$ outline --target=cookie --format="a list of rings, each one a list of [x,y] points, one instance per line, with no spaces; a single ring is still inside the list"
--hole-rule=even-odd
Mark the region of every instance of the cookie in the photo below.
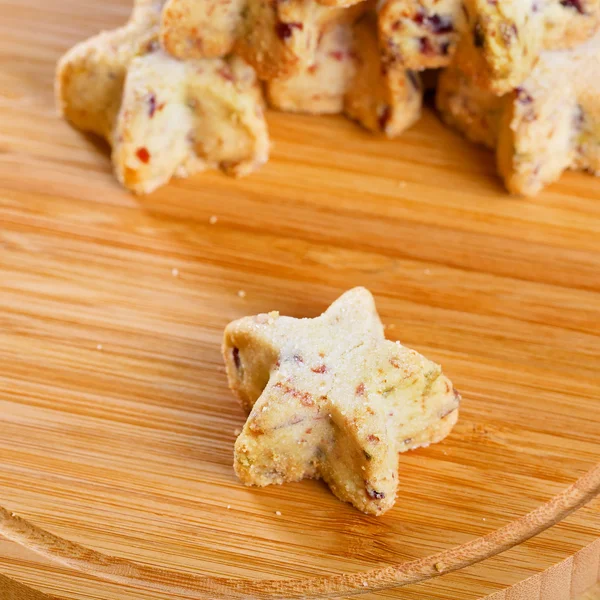
[[[497,96],[489,91],[481,88],[472,77],[454,64],[441,72],[436,90],[436,105],[444,121],[450,126],[457,129],[471,141],[482,144],[492,149],[496,148],[500,125],[506,100],[501,96]]]
[[[233,175],[244,175],[264,164],[268,158],[269,142],[260,87],[253,70],[238,57],[183,62],[173,59],[159,48],[158,39],[160,3],[143,1],[137,3],[130,22],[123,28],[101,34],[72,48],[59,62],[57,73],[57,95],[62,114],[77,128],[103,136],[111,145],[114,169],[118,179],[124,186],[137,193],[148,193],[175,177],[185,177],[207,168],[220,168]]]
[[[420,118],[423,94],[419,76],[397,63],[387,64],[382,60],[378,38],[376,22],[372,15],[368,15],[357,23],[354,29],[354,48],[357,58],[357,69],[348,89],[345,100],[345,114],[373,132],[381,132],[390,138],[398,136]]]
[[[532,72],[518,88],[501,97],[481,90],[476,79],[455,66],[441,75],[437,95],[438,108],[447,122],[461,130],[466,136],[496,149],[498,168],[509,191],[516,194],[534,195],[547,185],[557,180],[566,169],[586,170],[596,175],[600,174],[600,108],[597,101],[600,96],[600,32],[589,41],[571,50],[547,51],[542,53]]]
[[[501,95],[515,88],[528,76],[542,50],[571,48],[588,39],[598,28],[600,16],[600,0],[493,0],[381,0],[378,7],[380,37],[385,60],[389,63],[399,62],[407,68],[417,70],[445,67],[449,65],[456,53],[462,69],[478,79],[481,86]]]
[[[468,15],[467,33],[462,36],[456,52],[455,59],[464,71],[476,78],[480,86],[489,89],[497,95],[505,94],[519,86],[529,76],[542,50],[565,49],[572,48],[585,41],[596,33],[600,20],[600,0],[547,0],[542,3],[538,0],[499,0],[493,3],[486,0],[465,0],[464,5]]]
[[[322,315],[314,319],[297,319],[281,316],[275,312],[241,319],[228,325],[224,334],[223,352],[230,387],[250,414],[235,444],[234,468],[244,484],[263,486],[310,478],[322,478],[338,498],[369,514],[381,515],[394,505],[398,485],[399,453],[440,441],[449,434],[457,420],[460,397],[439,366],[399,343],[386,340],[371,294],[365,288],[356,288],[344,294]]]
[[[242,16],[248,4],[247,0],[167,0],[161,18],[160,37],[162,46],[171,55],[181,59],[218,58],[231,53],[239,34],[242,23]]]
[[[319,37],[332,25],[355,21],[366,9],[368,2],[362,2],[351,7],[321,4],[315,0],[287,0],[283,2],[267,2],[263,0],[206,0],[202,3],[195,0],[168,0],[163,13],[161,24],[161,43],[170,54],[181,59],[200,58],[223,56],[234,51],[253,66],[261,79],[267,80],[291,75],[313,63]]]
[[[377,37],[375,19],[368,15],[354,25],[339,25],[331,29],[321,37],[318,47],[314,64],[292,77],[270,81],[267,85],[267,96],[271,105],[281,110],[317,114],[342,112],[373,132],[381,132],[390,137],[396,137],[417,120],[420,116],[422,100],[422,90],[417,76],[398,65],[388,68],[382,63]]]
[[[290,77],[274,79],[266,83],[265,89],[268,102],[273,107],[283,111],[313,114],[338,114],[343,112],[345,96],[356,73],[356,54],[353,47],[353,34],[351,25],[344,24],[332,27],[320,37],[316,51],[314,62]]]
[[[382,0],[378,6],[378,14],[379,34],[386,63],[400,62],[405,68],[416,70],[433,69],[447,66],[453,56],[461,34],[466,28],[466,16],[461,0]]]

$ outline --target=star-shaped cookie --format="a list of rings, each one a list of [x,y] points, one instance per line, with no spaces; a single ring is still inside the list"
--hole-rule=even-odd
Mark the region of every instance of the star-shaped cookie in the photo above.
[[[533,70],[519,87],[500,97],[482,89],[476,77],[462,70],[460,63],[452,65],[441,74],[437,91],[437,106],[445,121],[460,130],[469,138],[495,149],[498,169],[509,191],[516,194],[535,195],[545,186],[557,180],[566,169],[581,170],[600,176],[600,113],[597,108],[600,91],[600,31],[589,40],[570,50],[541,52]]]
[[[225,329],[223,352],[230,386],[250,415],[235,445],[234,469],[244,484],[262,486],[310,478],[323,478],[336,496],[366,513],[380,515],[394,506],[398,484],[398,453],[439,441],[448,435],[457,420],[460,397],[438,365],[396,342],[386,340],[371,294],[365,288],[356,288],[344,294],[322,315],[314,319],[297,319],[280,316],[277,312],[239,319]]]
[[[380,132],[391,138],[399,135],[415,122],[421,114],[422,92],[419,77],[398,63],[387,65],[381,58],[374,15],[367,15],[354,24],[339,24],[329,29],[320,37],[314,63],[292,76],[267,82],[266,92],[270,105],[281,110],[319,114],[342,112],[373,132]]]
[[[260,0],[202,0],[167,0],[161,19],[161,43],[170,54],[181,59],[220,57],[234,51],[252,65],[261,80],[288,76],[313,62],[319,37],[330,27],[335,24],[352,22],[365,12],[369,3],[362,0],[339,1],[297,0],[274,1]]]
[[[263,112],[262,93],[253,69],[237,56],[230,56],[224,59],[206,59],[183,62],[176,60],[160,49],[158,38],[162,1],[137,0],[129,24],[119,29],[103,33],[72,48],[58,63],[56,87],[58,103],[63,115],[77,127],[104,137],[112,145],[112,159],[117,178],[135,193],[147,193],[166,183],[173,177],[184,177],[205,169],[218,167],[234,175],[243,175],[256,169],[268,160],[269,140]]]

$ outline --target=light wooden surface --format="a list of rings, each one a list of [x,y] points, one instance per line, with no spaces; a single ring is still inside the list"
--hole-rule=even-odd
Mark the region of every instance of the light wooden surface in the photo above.
[[[238,182],[215,172],[174,184],[147,198],[133,198],[114,183],[104,147],[72,130],[54,115],[52,88],[54,62],[71,44],[127,18],[127,0],[0,0],[0,504],[55,534],[110,555],[183,573],[270,578],[353,572],[419,558],[451,548],[506,525],[560,492],[600,461],[600,179],[570,173],[534,201],[506,197],[495,175],[491,158],[443,127],[431,112],[401,140],[387,142],[370,136],[343,119],[270,115],[274,158],[260,173]],[[295,316],[315,316],[346,288],[363,284],[374,292],[389,335],[441,362],[464,397],[460,422],[446,443],[402,456],[402,487],[396,508],[382,518],[367,517],[338,502],[318,481],[257,490],[243,488],[231,469],[234,433],[245,417],[227,389],[219,351],[222,328],[230,319],[271,309]],[[484,598],[573,598],[594,583],[600,570],[600,502],[596,500],[548,531],[502,554],[461,571],[406,588],[364,595],[369,598],[466,600]],[[0,574],[60,599],[165,599],[165,594],[106,582],[58,564],[0,537]],[[549,593],[538,575],[554,565],[556,580],[569,581],[568,590]]]

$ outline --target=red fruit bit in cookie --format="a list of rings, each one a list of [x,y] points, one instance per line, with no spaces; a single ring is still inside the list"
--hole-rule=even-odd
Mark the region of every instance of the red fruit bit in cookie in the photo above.
[[[139,147],[136,153],[137,158],[144,164],[148,164],[151,156],[148,150],[144,147]]]
[[[239,354],[239,348],[235,347],[232,350],[232,356],[236,369],[239,370],[241,366],[241,362]]]
[[[333,51],[329,53],[331,57],[338,61],[342,61],[344,57],[344,53],[341,51]]]
[[[427,56],[435,54],[435,50],[429,39],[426,37],[421,37],[419,40],[419,47],[421,53]]]
[[[364,395],[365,391],[365,387],[364,383],[361,382],[357,387],[355,393],[360,396]]]
[[[154,116],[157,108],[156,97],[154,94],[151,94],[148,100],[149,107],[148,109],[149,117],[152,119]]]
[[[326,365],[322,364],[324,365],[319,365],[321,366],[311,368],[311,371],[318,374],[322,374],[328,371]]]
[[[520,87],[518,87],[517,89],[516,87],[517,97],[518,101],[522,104],[530,104],[533,102],[533,98],[524,88]]]
[[[274,386],[274,387],[282,389],[284,394],[285,393],[289,394],[295,398],[298,398],[303,406],[310,407],[315,405],[314,399],[311,394],[307,392],[303,392],[290,386],[284,384],[278,381]]]
[[[453,23],[448,17],[444,17],[437,14],[430,16],[426,16],[421,13],[415,18],[415,22],[425,27],[433,33],[437,34],[448,33],[454,31]]]
[[[307,392],[300,392],[296,391],[297,393],[292,394],[296,397],[300,396],[300,402],[303,406],[308,407],[314,406],[315,403],[311,395]]]
[[[572,8],[576,10],[581,14],[585,14],[585,11],[582,4],[582,0],[561,0],[560,4],[565,7]]]
[[[385,493],[377,491],[372,488],[367,484],[366,487],[366,491],[368,496],[373,499],[384,499],[385,497]]]
[[[283,22],[278,22],[275,27],[276,34],[282,41],[292,36],[293,30],[295,28],[302,32],[304,24],[296,22],[287,23]]]
[[[234,81],[234,77],[231,71],[228,67],[224,67],[220,69],[219,68],[218,74],[224,79],[228,81],[233,82]]]
[[[377,436],[373,434],[371,434],[367,436],[367,440],[372,443],[378,443],[380,440],[381,439]]]

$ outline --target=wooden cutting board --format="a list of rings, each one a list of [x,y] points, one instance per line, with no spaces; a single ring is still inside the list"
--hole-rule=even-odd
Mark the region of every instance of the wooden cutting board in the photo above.
[[[40,592],[60,600],[242,597],[189,591],[206,575],[264,580],[359,573],[367,579],[363,597],[420,600],[564,600],[576,597],[597,580],[600,569],[600,502],[596,499],[537,536],[515,546],[515,526],[533,532],[533,522],[517,520],[561,493],[600,461],[600,178],[570,173],[536,199],[508,198],[496,177],[492,157],[445,128],[431,111],[401,139],[385,142],[343,119],[270,114],[269,122],[274,144],[272,160],[258,173],[239,182],[216,172],[177,182],[148,197],[135,198],[114,183],[105,146],[71,129],[54,114],[52,85],[55,60],[75,42],[126,20],[128,0],[0,0],[0,504],[9,511],[0,515],[0,598],[37,599]],[[239,484],[231,468],[233,441],[245,417],[226,385],[219,349],[223,326],[233,318],[275,309],[292,316],[316,316],[343,291],[359,284],[372,289],[389,335],[441,363],[464,397],[459,425],[444,443],[401,456],[402,484],[396,507],[380,519],[366,516],[336,500],[319,481],[252,490]],[[406,562],[425,568],[426,582],[373,593],[367,570]],[[496,535],[474,565],[447,574],[468,543],[506,526],[509,550],[494,556],[502,540]],[[598,491],[598,470],[541,514],[541,525]],[[69,540],[110,557],[105,560],[61,540]],[[149,568],[141,571],[120,564],[122,558]],[[427,556],[447,552],[433,567]],[[61,539],[40,536],[39,526]]]

